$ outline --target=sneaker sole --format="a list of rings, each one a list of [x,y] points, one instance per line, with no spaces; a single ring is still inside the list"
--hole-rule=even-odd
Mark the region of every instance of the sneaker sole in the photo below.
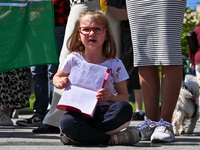
[[[175,141],[175,138],[171,139],[173,138],[166,138],[162,139],[151,137],[151,142],[154,143],[160,143],[173,142]]]
[[[14,126],[14,124],[13,123],[9,123],[5,124],[7,123],[3,123],[1,124],[0,125],[1,126]]]
[[[36,123],[32,124],[29,124],[21,122],[16,122],[17,125],[27,127],[38,127],[43,123],[41,122]]]
[[[156,139],[151,140],[152,143],[161,143],[174,142],[175,140],[168,139],[164,140]]]
[[[32,132],[35,134],[59,134],[61,132],[59,131],[37,131],[33,130]]]

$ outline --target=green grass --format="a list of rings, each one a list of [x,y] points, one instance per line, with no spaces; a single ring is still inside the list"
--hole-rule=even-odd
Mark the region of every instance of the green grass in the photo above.
[[[29,100],[29,107],[23,108],[26,109],[33,109],[33,107],[35,100],[35,94],[31,94]]]
[[[33,107],[35,100],[35,94],[31,94],[29,100],[30,106],[23,109],[33,109]],[[129,102],[131,105],[134,111],[135,109],[136,111],[136,104],[133,102]],[[142,107],[143,111],[145,111],[144,103]]]
[[[136,104],[132,102],[129,102],[131,105],[134,111],[136,110]],[[145,108],[143,103],[142,108],[142,110],[145,111]]]

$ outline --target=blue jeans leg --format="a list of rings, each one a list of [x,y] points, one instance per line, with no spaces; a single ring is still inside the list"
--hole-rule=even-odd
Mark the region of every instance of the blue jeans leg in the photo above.
[[[34,88],[36,99],[34,105],[34,109],[35,115],[43,119],[46,114],[47,109],[48,105],[48,87],[48,82],[47,69],[47,65],[42,65],[40,66],[33,66],[29,69],[31,69],[32,76],[34,83]]]
[[[34,89],[36,97],[36,100],[34,104],[34,109],[36,116],[40,117],[42,120],[46,114],[49,103],[50,105],[52,100],[54,90],[54,86],[52,81],[53,79],[53,77],[57,71],[58,67],[58,64],[48,64],[50,65],[45,65],[35,66],[31,67],[31,71],[34,82]],[[62,46],[64,37],[65,30],[65,27],[55,27],[55,34],[57,47],[58,55],[59,57]]]
[[[48,72],[49,86],[49,95],[48,102],[51,104],[52,99],[54,91],[53,78],[53,77],[57,71],[58,67],[59,66],[55,64],[51,64],[49,65],[48,66]]]
[[[94,145],[103,144],[108,144],[108,143],[110,139],[110,135],[105,134],[106,132],[114,130],[126,123],[130,121],[132,116],[132,107],[128,102],[120,101],[122,102],[117,102],[111,105],[106,112],[99,112],[97,108],[94,118],[89,118],[75,112],[69,112],[63,115],[60,121],[60,125],[61,131],[67,135],[68,137],[77,142],[79,142],[85,144],[90,144]]]

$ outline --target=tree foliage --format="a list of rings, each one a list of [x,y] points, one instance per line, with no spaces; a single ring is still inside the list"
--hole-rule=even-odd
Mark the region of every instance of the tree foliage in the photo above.
[[[194,16],[195,12],[194,10],[190,10],[189,7],[187,7],[185,13],[183,27],[182,37],[181,44],[182,50],[182,54],[188,57],[189,46],[188,45],[187,41],[186,36],[188,32],[193,30],[199,23],[200,25],[200,13],[198,12],[197,11],[196,16],[195,14]]]

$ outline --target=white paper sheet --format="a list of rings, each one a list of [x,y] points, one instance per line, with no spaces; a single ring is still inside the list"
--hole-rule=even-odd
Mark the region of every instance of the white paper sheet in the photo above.
[[[102,87],[107,69],[107,67],[105,67],[85,62],[80,62],[82,63],[75,62],[72,68],[69,76],[70,84],[65,90],[57,106],[57,108],[62,110],[69,111],[78,111],[91,117],[93,117],[96,107],[98,101],[96,98],[97,91]]]

